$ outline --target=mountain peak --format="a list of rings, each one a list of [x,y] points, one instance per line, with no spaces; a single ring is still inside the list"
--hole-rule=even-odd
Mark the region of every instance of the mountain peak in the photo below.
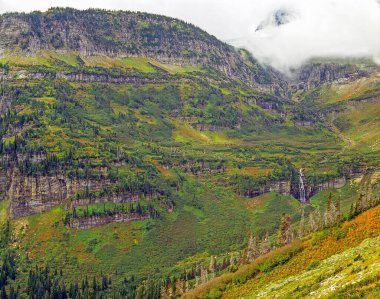
[[[279,27],[286,24],[291,22],[295,17],[296,16],[294,12],[290,10],[284,9],[280,9],[273,11],[268,17],[259,24],[255,31],[259,31],[264,29],[268,27]]]

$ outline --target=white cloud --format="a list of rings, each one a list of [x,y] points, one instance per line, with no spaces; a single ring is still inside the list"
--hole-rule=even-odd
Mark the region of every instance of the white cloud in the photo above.
[[[312,1],[304,0],[302,1],[294,1],[288,4],[287,9],[297,10],[297,17],[294,21],[279,27],[268,28],[260,32],[253,32],[240,41],[261,60],[269,63],[283,70],[297,66],[312,57],[371,57],[377,62],[380,58],[380,7],[374,0],[326,0]]]
[[[380,6],[376,0],[233,0],[98,0],[42,0],[36,1],[14,0],[0,0],[0,12],[9,11],[21,11],[44,10],[54,6],[68,6],[83,9],[90,7],[146,11],[179,18],[197,25],[223,40],[238,39],[240,45],[247,48],[262,61],[269,63],[281,69],[285,69],[296,66],[313,56],[327,56],[352,57],[365,56],[380,60]],[[281,8],[289,8],[296,11],[298,17],[295,21],[277,28],[269,28],[261,32],[253,32],[258,24],[274,10]]]

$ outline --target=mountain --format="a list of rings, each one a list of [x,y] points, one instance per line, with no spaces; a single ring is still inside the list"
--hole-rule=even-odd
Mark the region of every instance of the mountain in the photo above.
[[[258,25],[255,31],[258,31],[266,29],[268,27],[279,27],[286,24],[290,23],[292,20],[296,18],[296,14],[293,12],[288,10],[282,9],[278,9],[270,14],[269,16]]]
[[[258,25],[255,31],[258,31],[266,29],[268,27],[279,27],[286,24],[291,22],[292,20],[296,18],[296,13],[293,12],[289,10],[282,9],[278,9],[273,12],[264,20]]]
[[[366,60],[314,60],[294,71],[289,77],[261,64],[244,49],[235,49],[196,27],[179,20],[151,14],[116,11],[53,8],[47,11],[27,14],[12,13],[0,15],[0,229],[0,285],[2,298],[165,298],[191,295],[205,288],[217,297],[224,296],[206,284],[252,267],[255,259],[265,259],[265,253],[277,257],[265,273],[274,274],[279,264],[286,266],[293,260],[276,254],[290,247],[293,257],[300,252],[299,244],[310,250],[296,273],[285,272],[292,278],[300,276],[322,245],[313,251],[308,238],[333,238],[349,252],[348,258],[334,247],[319,259],[329,260],[331,254],[341,254],[347,264],[354,250],[366,250],[377,242],[376,238],[359,245],[365,238],[373,238],[378,229],[376,214],[379,195],[380,136],[379,105],[380,94],[379,67]],[[350,226],[362,232],[351,246]],[[254,240],[260,240],[260,256],[252,251]],[[372,219],[373,228],[366,230],[363,219]],[[377,256],[368,250],[369,261],[376,261]],[[314,271],[319,275],[326,269],[322,265]],[[224,295],[236,294],[232,285]],[[367,287],[371,290],[373,280],[368,280]],[[244,287],[242,280],[236,288]]]
[[[169,64],[180,64],[205,65],[216,69],[226,76],[241,80],[249,86],[262,88],[266,90],[275,90],[281,94],[286,94],[286,88],[279,75],[269,68],[263,68],[255,61],[245,61],[234,48],[221,42],[197,27],[175,19],[161,16],[142,13],[106,11],[95,10],[79,11],[72,9],[65,9],[55,8],[44,13],[38,12],[30,14],[11,14],[3,15],[0,20],[1,30],[0,54],[19,53],[35,53],[41,50],[65,51],[71,50],[86,56],[99,55],[128,57],[133,56],[145,56],[152,57]]]

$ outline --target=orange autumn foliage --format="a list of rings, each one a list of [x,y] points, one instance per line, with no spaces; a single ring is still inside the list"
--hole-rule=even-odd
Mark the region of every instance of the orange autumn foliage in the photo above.
[[[316,260],[322,260],[352,247],[358,246],[363,240],[380,235],[380,205],[364,212],[353,219],[322,231],[311,234],[302,240],[301,246],[299,244],[299,240],[283,248],[289,248],[297,243],[303,250],[299,251],[286,263],[273,268],[270,272],[260,272],[253,276],[254,277],[241,285],[234,283],[236,276],[241,275],[241,273],[250,269],[254,265],[274,257],[282,252],[281,248],[261,257],[252,263],[244,266],[235,273],[227,273],[218,277],[199,287],[185,294],[183,298],[198,298],[203,297],[208,294],[220,290],[225,290],[222,295],[222,298],[236,298],[261,287],[266,284],[301,272],[307,269],[311,261]]]

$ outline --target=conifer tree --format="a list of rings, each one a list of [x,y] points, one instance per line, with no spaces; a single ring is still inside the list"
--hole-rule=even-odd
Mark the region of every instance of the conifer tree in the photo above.
[[[200,273],[199,264],[196,264],[194,278],[195,276],[195,287],[199,286],[200,284],[200,275],[199,275]]]
[[[365,196],[363,191],[361,191],[355,202],[353,206],[353,216],[355,216],[359,214],[359,213],[363,211],[364,207],[364,196]]]
[[[329,214],[327,208],[325,212],[324,211],[323,219],[324,227],[330,226],[329,225]]]
[[[1,299],[8,299],[8,297],[4,284],[1,289],[0,298]]]
[[[325,224],[326,226],[330,226],[334,224],[335,223],[336,215],[336,208],[333,202],[332,198],[332,194],[331,192],[329,193],[327,209],[325,215]]]
[[[259,244],[259,254],[262,255],[266,254],[266,253],[270,252],[271,248],[269,237],[269,233],[267,230],[264,237]]]
[[[248,262],[251,262],[259,256],[259,252],[258,243],[256,236],[255,237],[251,234],[248,242],[247,249],[246,258]]]
[[[278,244],[281,245],[285,245],[291,242],[292,240],[291,222],[291,220],[290,216],[284,213],[281,218],[278,236]]]
[[[208,272],[207,268],[204,268],[206,267],[201,266],[201,281],[203,285],[204,283],[208,282]]]
[[[181,295],[183,294],[185,290],[184,285],[185,284],[183,279],[179,278],[176,280],[175,287],[176,291],[176,295]]]
[[[311,232],[315,232],[318,228],[318,226],[317,222],[315,218],[315,214],[316,213],[312,212],[309,215],[309,227]]]
[[[216,267],[217,266],[216,263],[216,258],[215,256],[211,256],[210,258],[209,271],[211,275],[211,278],[214,278],[215,277]]]
[[[102,285],[101,289],[104,290],[106,290],[108,287],[108,281],[107,277],[103,275],[102,278]]]
[[[323,228],[324,227],[324,223],[322,213],[319,207],[315,210],[315,217],[317,224],[317,230],[319,230]]]
[[[17,289],[17,291],[15,291],[13,286],[11,286],[10,289],[9,295],[9,299],[17,299],[19,297],[19,293]]]
[[[231,253],[230,255],[229,264],[229,270],[233,272],[234,271],[236,270],[236,259],[235,255]]]
[[[336,204],[336,216],[335,214],[336,221],[340,221],[342,217],[341,210],[341,198],[339,195],[339,197]]]
[[[186,271],[185,278],[185,290],[187,293],[190,289],[189,280],[188,279],[188,275]]]

